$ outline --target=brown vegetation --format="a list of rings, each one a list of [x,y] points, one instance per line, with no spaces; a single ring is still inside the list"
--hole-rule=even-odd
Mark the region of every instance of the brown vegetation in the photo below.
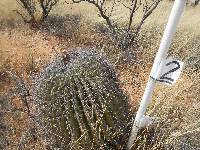
[[[12,95],[13,83],[8,76],[7,71],[13,67],[18,74],[22,73],[26,81],[31,73],[40,71],[43,65],[47,63],[57,53],[61,53],[81,47],[92,47],[106,54],[110,61],[115,65],[121,82],[121,86],[130,97],[130,103],[133,107],[133,111],[137,109],[141,97],[143,93],[152,63],[159,44],[166,21],[172,4],[168,2],[163,2],[158,6],[158,10],[154,12],[144,25],[139,38],[137,49],[130,48],[134,55],[133,61],[128,63],[124,60],[120,59],[121,52],[109,36],[103,32],[107,29],[101,24],[105,24],[104,20],[99,17],[96,8],[83,4],[78,5],[74,4],[59,4],[54,9],[54,16],[60,15],[63,20],[63,24],[64,28],[55,31],[60,33],[56,35],[47,21],[46,27],[37,31],[30,30],[28,26],[16,20],[21,20],[17,16],[13,14],[12,10],[17,9],[17,5],[10,5],[11,1],[0,1],[2,7],[0,10],[1,15],[0,34],[0,115],[3,114],[0,118],[6,127],[0,126],[0,134],[8,141],[0,144],[0,149],[2,144],[4,149],[16,149],[20,148],[29,149],[44,149],[44,142],[39,134],[40,129],[36,127],[32,120],[28,115],[26,106],[20,98]],[[200,31],[199,6],[193,8],[187,7],[175,38],[170,49],[170,56],[176,57],[185,62],[185,68],[180,79],[173,87],[166,87],[162,85],[157,86],[152,99],[152,103],[149,109],[148,114],[160,117],[160,123],[154,127],[154,133],[159,135],[159,138],[152,144],[150,149],[158,149],[161,145],[171,149],[199,149],[200,121],[200,99],[199,94],[200,76],[199,72],[200,66],[199,57],[200,51]],[[148,139],[145,134],[141,134],[138,138],[138,149],[148,147]],[[119,9],[121,13],[115,12],[114,18],[120,18],[120,24],[126,23],[126,17],[127,11],[123,9]],[[34,114],[35,109],[33,103],[30,101],[31,112]],[[66,36],[59,36],[65,30]],[[10,21],[14,17],[16,22]],[[139,21],[138,17],[135,22]],[[79,15],[83,12],[83,16]],[[144,132],[148,131],[149,127]]]

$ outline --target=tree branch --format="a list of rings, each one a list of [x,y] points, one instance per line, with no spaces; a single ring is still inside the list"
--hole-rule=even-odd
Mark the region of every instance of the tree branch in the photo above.
[[[128,48],[138,35],[141,28],[145,21],[152,13],[157,7],[159,3],[162,0],[131,0],[131,5],[129,6],[125,5],[123,2],[117,1],[118,2],[120,2],[125,8],[129,9],[130,13],[129,19],[127,27],[121,28],[119,27],[118,29],[117,24],[114,24],[111,19],[112,13],[114,10],[114,9],[116,2],[116,0],[113,0],[113,3],[111,7],[110,8],[110,13],[106,14],[107,10],[104,5],[105,5],[105,0],[72,0],[73,3],[79,3],[85,1],[89,3],[94,5],[98,10],[100,14],[101,17],[105,20],[107,24],[109,29],[110,29],[111,33],[114,37],[114,38],[118,43],[119,47],[123,49],[124,50]],[[143,14],[139,23],[136,27],[134,32],[131,32],[131,27],[133,24],[134,17],[136,13],[136,11],[139,11],[139,7],[140,9],[142,5],[143,9]]]
[[[113,36],[116,36],[116,32],[115,27],[112,23],[111,19],[110,18],[108,14],[107,16],[104,9],[103,11],[104,7],[103,8],[105,1],[106,0],[99,1],[101,0],[97,0],[95,3],[95,0],[71,0],[75,3],[79,3],[85,1],[91,4],[92,4],[98,9],[101,16],[106,22],[108,26],[111,31]]]
[[[17,10],[12,10],[15,12],[19,15],[20,15],[24,22],[26,23],[30,23],[30,20],[27,20],[26,17],[25,17]]]
[[[161,0],[157,0],[155,1],[154,1],[150,7],[147,7],[147,3],[144,7],[145,9],[144,10],[144,14],[141,20],[134,33],[134,36],[131,38],[130,43],[131,44],[135,39],[139,33],[140,30],[145,21],[157,7]]]

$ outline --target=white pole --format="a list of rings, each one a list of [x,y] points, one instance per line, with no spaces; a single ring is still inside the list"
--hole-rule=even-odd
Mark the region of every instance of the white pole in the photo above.
[[[155,85],[157,77],[159,76],[162,69],[162,60],[166,58],[167,56],[168,50],[170,46],[171,42],[176,30],[178,23],[183,12],[186,0],[175,0],[174,5],[171,12],[165,31],[158,51],[156,55],[154,63],[151,71],[149,80],[148,82],[144,93],[137,113],[134,121],[130,137],[127,145],[127,149],[130,150],[133,145],[133,144],[136,139],[138,131],[142,126],[142,120],[144,120],[146,110],[150,102],[151,98]]]

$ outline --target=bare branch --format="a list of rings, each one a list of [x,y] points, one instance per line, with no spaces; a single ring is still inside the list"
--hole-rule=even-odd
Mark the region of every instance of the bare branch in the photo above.
[[[31,21],[26,19],[28,17],[23,16],[18,10],[12,10],[15,12],[19,15],[20,15],[23,20],[25,23],[29,23]]]
[[[85,1],[91,4],[92,4],[97,8],[99,12],[101,17],[105,20],[116,42],[117,40],[119,47],[123,49],[124,50],[128,48],[133,42],[138,35],[141,28],[147,18],[152,14],[153,10],[155,10],[161,0],[131,0],[131,2],[130,6],[125,5],[125,3],[120,1],[121,0],[113,0],[112,6],[110,7],[110,11],[111,12],[107,13],[107,9],[105,6],[105,1],[107,0],[72,0],[73,3],[79,3]],[[119,27],[111,20],[112,14],[114,10],[116,3],[120,3],[121,4],[130,11],[130,14],[128,23],[127,27]],[[142,15],[141,20],[139,23],[136,27],[134,31],[131,31],[131,28],[133,24],[134,17],[136,13],[142,6],[143,12],[143,17]]]
[[[146,18],[148,18],[151,13],[156,9],[158,5],[161,0],[156,0],[158,1],[154,1],[151,5],[151,6],[148,7],[146,13],[144,15],[146,20]]]
[[[110,13],[108,15],[110,18],[114,10],[115,4],[116,6],[116,2],[117,1],[113,0],[113,2]]]
[[[38,24],[42,22],[47,18],[49,14],[52,9],[52,7],[58,3],[60,1],[58,0],[16,0],[19,5],[26,11],[27,15],[31,18],[29,22],[27,23],[31,23],[31,20],[33,24]],[[35,17],[35,13],[37,10],[36,11],[37,4],[39,4],[39,6],[42,10],[42,16],[41,20],[37,21],[36,21]],[[23,19],[27,24],[26,18],[25,20],[25,16],[23,16],[18,10],[18,13]],[[36,2],[38,1],[39,3]]]
[[[130,16],[129,20],[129,24],[127,30],[127,34],[129,32],[133,21],[134,12],[135,13],[137,9],[137,5],[138,1],[136,0],[131,1],[133,2],[132,5],[133,3],[133,7],[132,7]]]
[[[140,22],[135,31],[135,36],[132,37],[130,41],[131,44],[133,41],[134,41],[140,30],[145,21],[157,7],[161,0],[156,0],[156,2],[155,0],[149,8],[147,3],[146,6],[144,4],[144,14]]]
[[[104,8],[105,0],[101,0],[103,1],[99,0],[95,1],[96,0],[71,0],[75,3],[79,3],[85,1],[91,4],[92,4],[98,9],[101,16],[106,22],[108,26],[111,31],[113,36],[117,35],[116,34],[115,26],[113,24],[108,13],[108,16],[106,13],[106,9]]]
[[[17,0],[18,4],[23,8],[25,9],[27,13],[32,19],[33,20],[35,20],[34,14],[35,12],[36,7],[35,9],[35,4],[30,0]],[[19,10],[17,13],[22,17],[24,21],[28,19],[25,19],[23,15],[20,13],[19,14]]]
[[[18,0],[16,0],[19,5],[23,8],[25,8],[23,4]]]
[[[126,5],[122,2],[121,4],[126,8],[130,10],[130,13],[132,11],[131,7],[130,7]]]

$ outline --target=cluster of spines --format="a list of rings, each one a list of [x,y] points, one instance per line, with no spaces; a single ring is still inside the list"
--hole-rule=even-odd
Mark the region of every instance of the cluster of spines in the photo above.
[[[39,103],[40,111],[39,119],[48,133],[49,137],[51,137],[51,143],[56,147],[60,147],[65,148],[79,145],[84,148],[89,147],[99,148],[115,141],[120,134],[125,134],[120,131],[125,128],[128,119],[129,113],[126,96],[122,92],[119,87],[115,74],[111,66],[99,55],[95,53],[81,52],[71,54],[73,55],[69,59],[64,62],[65,66],[55,73],[51,73],[42,77],[42,79],[37,87],[37,95]],[[52,68],[56,68],[55,63]]]

